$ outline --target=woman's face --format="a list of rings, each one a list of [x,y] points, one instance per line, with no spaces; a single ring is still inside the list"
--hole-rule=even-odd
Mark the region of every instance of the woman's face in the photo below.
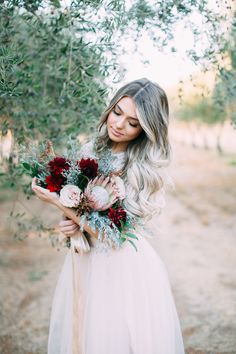
[[[137,116],[136,109],[134,102],[130,97],[122,97],[116,104],[112,110],[109,114],[107,120],[107,128],[109,137],[113,142],[120,143],[127,143],[135,139],[143,130],[140,124]]]

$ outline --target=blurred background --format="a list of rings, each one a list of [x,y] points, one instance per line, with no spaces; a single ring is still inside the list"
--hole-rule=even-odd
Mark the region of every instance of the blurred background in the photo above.
[[[166,90],[170,104],[170,139],[172,147],[172,162],[168,170],[176,187],[167,191],[165,207],[161,215],[149,224],[155,231],[155,237],[150,241],[166,264],[180,320],[186,352],[190,354],[236,354],[236,278],[235,274],[236,216],[236,6],[234,1],[191,0],[173,1],[132,0],[124,1],[82,0],[74,1],[8,0],[0,3],[0,210],[0,317],[0,352],[8,354],[16,353],[39,354],[47,352],[47,339],[52,297],[66,252],[60,245],[61,236],[57,227],[61,216],[58,211],[36,199],[30,189],[31,179],[23,174],[19,164],[19,146],[50,139],[57,154],[62,153],[68,142],[68,137],[79,144],[92,132],[99,117],[115,90],[125,83],[138,78],[146,77],[160,84]]]

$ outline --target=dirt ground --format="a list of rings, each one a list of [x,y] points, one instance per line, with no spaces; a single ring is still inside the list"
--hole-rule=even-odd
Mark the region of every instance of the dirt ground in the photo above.
[[[174,158],[170,171],[175,183],[175,189],[167,193],[166,205],[161,216],[150,224],[156,228],[155,238],[150,241],[166,264],[179,316],[187,354],[215,354],[236,353],[236,247],[236,166],[229,163],[230,158],[226,156],[221,157],[214,151],[206,151],[202,149],[194,149],[186,144],[173,143]],[[12,202],[6,202],[1,204],[0,270],[0,282],[1,286],[0,299],[0,354],[45,354],[46,350],[50,310],[53,293],[66,251],[52,248],[49,241],[33,234],[23,242],[14,240],[10,226],[6,219],[12,207]],[[54,226],[61,217],[50,206],[46,206],[37,200],[29,202],[24,201],[34,212]]]

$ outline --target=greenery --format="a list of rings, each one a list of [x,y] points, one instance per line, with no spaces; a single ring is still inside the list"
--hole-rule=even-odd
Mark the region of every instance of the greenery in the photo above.
[[[198,127],[202,124],[214,125],[219,124],[220,128],[218,131],[216,138],[216,145],[218,152],[223,153],[220,140],[224,124],[227,119],[231,120],[233,127],[236,128],[236,50],[236,12],[234,12],[229,33],[227,39],[221,43],[221,65],[219,61],[216,62],[218,71],[216,77],[216,83],[211,96],[207,97],[203,95],[191,102],[185,102],[179,110],[177,114],[179,118],[189,122],[193,121],[196,122]],[[205,147],[207,147],[207,143],[205,140]]]
[[[210,98],[204,97],[200,98],[196,98],[193,102],[186,102],[184,106],[179,113],[179,115],[183,120],[188,121],[192,121],[193,120],[206,123],[209,124],[215,124],[215,123],[225,119],[224,115],[221,110],[219,106],[215,105],[214,101]]]
[[[231,29],[228,41],[226,42],[224,51],[227,53],[227,57],[229,58],[230,64],[228,67],[224,67],[220,68],[217,78],[217,83],[214,90],[213,94],[213,98],[216,104],[224,115],[228,118],[232,120],[232,121],[236,128],[236,12],[234,12],[233,19]]]
[[[85,42],[82,36],[76,36],[75,30],[72,26],[72,18],[66,13],[42,13],[38,15],[25,11],[21,13],[13,8],[6,8],[1,19],[1,43],[0,52],[1,72],[0,91],[1,97],[0,102],[2,122],[2,134],[6,133],[9,128],[13,131],[15,141],[21,143],[28,140],[41,139],[47,137],[58,144],[62,143],[63,139],[70,133],[91,127],[104,104],[103,97],[106,91],[104,83],[104,74],[100,69],[103,58],[102,49]]]
[[[181,119],[191,124],[191,122],[195,122],[198,129],[203,125],[211,125],[220,124],[220,128],[216,138],[217,143],[216,145],[217,149],[220,153],[224,152],[222,150],[220,138],[221,138],[222,128],[225,122],[226,118],[224,111],[220,105],[211,97],[204,97],[196,98],[191,102],[186,102],[177,113],[177,116]],[[195,140],[194,142],[195,134],[195,128],[194,126],[191,132],[192,136],[192,145],[195,146]],[[204,142],[205,148],[208,148],[207,138],[204,135]]]

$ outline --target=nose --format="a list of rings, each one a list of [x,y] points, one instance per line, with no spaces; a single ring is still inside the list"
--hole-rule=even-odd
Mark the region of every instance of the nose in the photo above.
[[[125,120],[125,118],[121,118],[115,123],[117,124],[115,124],[117,129],[121,129],[124,128]]]

